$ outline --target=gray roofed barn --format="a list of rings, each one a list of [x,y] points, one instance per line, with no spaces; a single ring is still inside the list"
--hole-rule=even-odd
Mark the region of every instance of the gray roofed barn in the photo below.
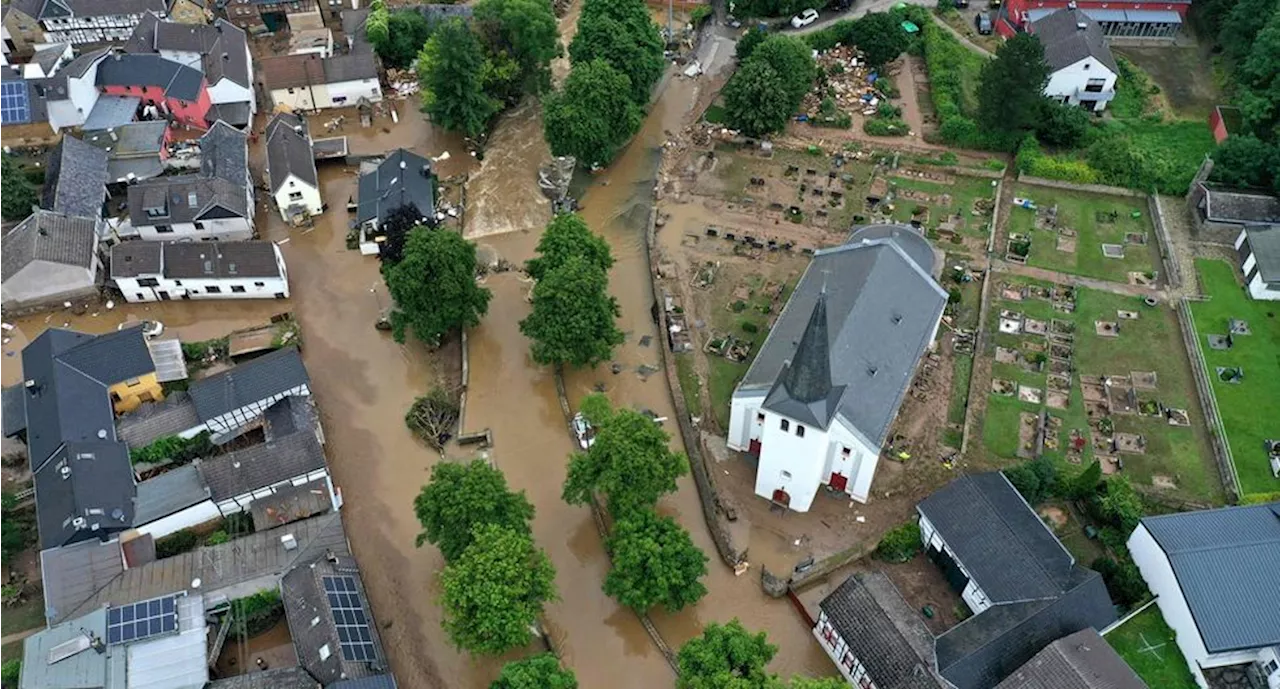
[[[810,403],[794,400],[778,382],[788,375],[785,370],[825,351],[829,357],[830,391],[837,398],[831,418],[841,417],[875,447],[882,444],[920,358],[931,341],[948,296],[929,274],[930,266],[919,266],[901,246],[909,246],[911,230],[902,228],[903,236],[852,241],[844,246],[818,251],[734,395],[769,393],[765,407],[782,414],[797,413]],[[826,347],[816,341],[805,354],[798,351],[818,304],[825,282]]]
[[[1100,635],[1095,629],[1084,629],[1053,642],[998,685],[994,689],[1148,689],[1148,687]]]
[[[1255,259],[1255,263],[1263,281],[1267,283],[1280,283],[1280,224],[1265,226],[1247,226],[1245,230],[1250,250]]]
[[[137,484],[137,495],[134,522],[135,526],[142,526],[210,499],[210,491],[197,467],[191,463],[173,469]]]
[[[162,437],[176,435],[200,425],[200,421],[188,393],[184,391],[175,391],[168,394],[162,402],[144,404],[138,409],[122,416],[117,421],[117,436],[132,449],[144,447]]]
[[[355,561],[349,557],[335,555],[304,562],[285,575],[281,583],[281,595],[298,659],[301,666],[327,686],[344,679],[356,679],[386,673],[386,660]],[[349,631],[357,635],[356,641],[365,649],[371,649],[372,657],[367,660],[350,657],[346,648]],[[343,590],[336,592],[326,591],[326,582],[333,588],[336,579]],[[339,634],[336,619],[341,619],[344,627]],[[321,656],[326,645],[327,656]]]
[[[204,77],[199,70],[156,55],[123,53],[111,55],[98,66],[97,86],[160,87],[167,98],[196,102],[205,86]]]
[[[309,383],[309,377],[296,347],[286,347],[238,365],[228,370],[192,383],[188,391],[202,420],[206,421],[249,405],[283,394],[287,391]]]
[[[47,157],[46,168],[46,183],[42,192],[42,208],[72,216],[95,218],[100,217],[107,193],[108,157],[106,152],[73,136],[65,135]]]
[[[869,676],[880,689],[939,689],[944,686],[937,676],[933,650],[933,637],[918,616],[901,596],[888,577],[878,571],[852,574],[820,603],[820,609],[854,655],[864,666]]]
[[[198,467],[214,501],[226,500],[292,479],[317,470],[324,469],[326,465],[323,450],[312,432],[298,432],[280,438],[200,461]]]
[[[1207,220],[1215,222],[1250,224],[1267,224],[1280,223],[1280,197],[1258,191],[1224,188],[1202,183],[1200,185],[1204,195],[1203,211]]]
[[[318,179],[311,139],[308,132],[305,118],[289,113],[279,113],[272,118],[266,129],[267,167],[270,191],[274,194],[286,183],[291,175],[301,182],[316,188]]]
[[[1280,562],[1280,501],[1267,504],[1251,505],[1147,517],[1141,523],[1164,553],[1206,648],[1211,653],[1280,645]]]
[[[93,266],[96,248],[98,242],[96,221],[92,218],[70,216],[46,210],[37,210],[3,237],[1,262],[3,271],[3,280],[7,281],[25,267],[35,261],[44,261],[89,269]]]
[[[380,222],[392,212],[406,205],[414,205],[423,216],[431,216],[435,211],[434,179],[430,160],[402,148],[392,152],[371,170],[360,175],[358,186],[358,206],[355,221],[360,224],[375,220]]]
[[[1030,32],[1038,37],[1044,48],[1045,60],[1053,71],[1073,65],[1091,56],[1114,73],[1119,73],[1119,68],[1109,47],[1100,24],[1078,9],[1062,9],[1030,24]]]

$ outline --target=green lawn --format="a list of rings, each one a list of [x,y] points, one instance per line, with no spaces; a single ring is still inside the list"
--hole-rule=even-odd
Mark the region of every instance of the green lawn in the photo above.
[[[0,621],[0,633],[7,635],[45,626],[44,601],[41,592],[37,590],[20,605],[11,607],[6,607]]]
[[[1054,318],[1074,322],[1073,375],[1068,410],[1049,408],[1049,414],[1062,418],[1059,450],[1045,450],[1046,457],[1063,460],[1070,429],[1088,430],[1079,375],[1126,375],[1134,371],[1154,371],[1158,377],[1156,391],[1138,391],[1138,400],[1155,400],[1170,408],[1187,409],[1193,424],[1191,428],[1170,426],[1161,418],[1118,413],[1112,416],[1117,431],[1143,434],[1147,444],[1146,454],[1123,454],[1125,475],[1135,484],[1151,486],[1156,475],[1174,480],[1177,494],[1188,499],[1220,503],[1223,498],[1195,394],[1189,363],[1186,358],[1175,313],[1168,307],[1147,308],[1140,299],[1080,288],[1077,292],[1077,310],[1071,314],[1055,311],[1049,302],[1032,298],[1017,303],[994,298],[989,321],[994,345],[1017,349],[1025,342],[1043,342],[1043,338],[995,332],[1002,308],[1044,321]],[[990,395],[983,433],[988,451],[1009,458],[1016,456],[1019,412],[1038,412],[1041,407],[1011,398]],[[993,376],[1047,391],[1047,372],[1028,371],[1020,365],[993,363]],[[1139,319],[1121,321],[1120,337],[1112,338],[1095,336],[1094,323],[1099,320],[1117,321],[1116,310],[1138,311]],[[1092,461],[1092,447],[1084,450],[1082,462]],[[1019,283],[1034,284],[1029,280],[1018,278]],[[1005,275],[995,279],[1015,281]]]
[[[1280,480],[1273,478],[1263,448],[1263,440],[1280,436],[1276,420],[1280,418],[1280,331],[1280,304],[1252,300],[1245,294],[1232,266],[1222,261],[1199,259],[1196,264],[1204,293],[1212,298],[1207,302],[1192,302],[1197,339],[1204,356],[1239,478],[1243,495],[1280,492]],[[1234,346],[1227,351],[1209,349],[1206,334],[1226,334],[1230,318],[1247,320],[1253,334],[1234,337]],[[1216,367],[1241,367],[1244,373],[1243,381],[1235,384],[1222,382],[1216,374]]]
[[[972,215],[974,201],[979,198],[992,199],[995,193],[994,180],[961,176],[956,176],[954,184],[945,184],[910,178],[890,176],[886,180],[900,189],[913,189],[930,194],[938,202],[932,203],[922,203],[917,200],[899,197],[895,202],[895,209],[892,216],[895,220],[905,223],[910,221],[917,206],[926,206],[931,210],[927,226],[934,229],[950,215],[957,214],[962,217],[958,227],[961,234],[983,238],[988,237],[990,214]],[[943,194],[950,196],[950,203],[943,203],[940,198]]]
[[[699,390],[699,381],[694,366],[693,357],[697,354],[691,353],[675,354],[678,377],[682,393],[688,413],[693,416],[701,416],[702,412],[701,400]]]
[[[1015,188],[1015,196],[1032,199],[1041,210],[1058,205],[1058,226],[1076,230],[1075,252],[1058,251],[1057,233],[1052,230],[1035,230],[1036,211],[1015,207],[1010,210],[1009,232],[1030,235],[1032,239],[1028,265],[1082,276],[1127,283],[1129,272],[1148,273],[1158,268],[1156,241],[1150,220],[1146,217],[1147,206],[1141,199],[1075,192],[1050,188],[1020,185]],[[1125,244],[1125,237],[1128,232],[1147,233],[1146,245],[1126,245],[1124,259],[1106,258],[1102,252],[1101,244]],[[1108,215],[1113,212],[1118,214],[1114,222],[1101,222],[1097,214]],[[1142,213],[1137,219],[1130,216],[1133,210]]]
[[[1168,627],[1157,605],[1151,606],[1107,634],[1105,638],[1116,651],[1145,682],[1150,687],[1164,689],[1197,689],[1197,685],[1191,674],[1184,657],[1176,645],[1174,632]]]
[[[710,377],[709,385],[712,409],[721,428],[727,430],[729,426],[729,418],[731,397],[738,382],[748,369],[749,363],[735,363],[722,357],[709,357]]]

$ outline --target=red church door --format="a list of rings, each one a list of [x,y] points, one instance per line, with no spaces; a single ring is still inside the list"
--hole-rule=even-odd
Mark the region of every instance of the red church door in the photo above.
[[[749,442],[748,454],[758,455],[761,453],[761,449],[762,445],[760,439],[751,439]]]
[[[833,473],[830,478],[829,485],[834,489],[843,492],[846,490],[847,484],[847,477],[839,473]]]

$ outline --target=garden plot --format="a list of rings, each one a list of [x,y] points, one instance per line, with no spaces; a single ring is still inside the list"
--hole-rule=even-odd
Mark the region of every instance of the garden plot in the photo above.
[[[973,252],[985,245],[994,204],[995,187],[994,180],[972,177],[929,169],[900,168],[887,170],[872,181],[868,191],[866,212],[880,220],[912,224],[925,230],[928,237],[941,245],[964,245]]]
[[[1145,206],[1141,199],[1071,191],[1019,184],[1015,189],[1015,202],[1009,221],[1010,241],[1006,257],[1010,260],[1061,272],[1125,283],[1154,284],[1159,260]]]
[[[1182,350],[1176,318],[1170,309],[1146,306],[1140,299],[1080,288],[1071,288],[1000,276],[987,326],[992,336],[992,388],[983,425],[984,448],[1003,457],[1022,457],[1036,447],[1043,456],[1081,464],[1101,458],[1104,471],[1125,473],[1137,486],[1191,500],[1210,502],[1222,499],[1195,399],[1190,369]],[[1029,437],[1024,421],[1024,413],[1044,418]],[[1113,332],[1103,332],[1097,323],[1111,324]]]

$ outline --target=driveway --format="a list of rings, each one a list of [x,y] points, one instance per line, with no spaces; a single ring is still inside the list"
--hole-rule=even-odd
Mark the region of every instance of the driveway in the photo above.
[[[853,7],[840,13],[823,13],[819,20],[809,26],[799,29],[785,29],[786,33],[803,35],[820,30],[838,21],[846,19],[855,19],[873,12],[886,12],[900,2],[928,7],[936,6],[936,1],[932,2],[928,0],[868,0],[864,2],[857,2]]]

